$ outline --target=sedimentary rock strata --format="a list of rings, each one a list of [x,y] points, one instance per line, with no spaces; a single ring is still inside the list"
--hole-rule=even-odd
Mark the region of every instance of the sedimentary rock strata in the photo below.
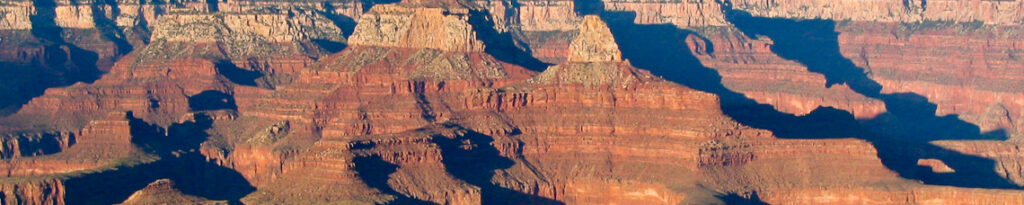
[[[350,40],[351,45],[363,45],[387,47],[422,48],[428,48],[449,51],[483,51],[483,42],[478,40],[472,27],[469,23],[469,14],[467,9],[421,8],[409,8],[399,5],[386,5],[372,8],[370,12],[361,17]]]
[[[781,204],[1017,204],[1024,200],[1020,142],[1024,120],[1020,52],[1021,1],[498,1],[412,0],[397,2],[359,1],[158,1],[0,1],[0,92],[12,94],[0,100],[0,190],[4,204],[152,204],[156,203],[245,204],[339,203],[344,204],[709,204],[758,203]]]

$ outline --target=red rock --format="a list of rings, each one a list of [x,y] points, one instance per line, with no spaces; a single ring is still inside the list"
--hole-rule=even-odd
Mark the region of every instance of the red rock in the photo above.
[[[149,184],[144,188],[135,192],[120,204],[128,205],[131,204],[228,204],[226,201],[212,201],[199,197],[187,195],[174,188],[174,182],[168,179],[160,179]]]
[[[67,173],[78,171],[104,168],[117,164],[119,160],[131,161],[145,159],[135,159],[140,153],[132,142],[128,118],[124,112],[111,112],[104,119],[90,121],[89,125],[74,135],[74,144],[58,153],[38,156],[13,158],[0,164],[7,177],[37,176]]]
[[[190,1],[158,6],[120,2],[122,11],[116,17],[109,6],[74,5],[57,1],[55,24],[79,33],[97,29],[92,13],[101,12],[124,29],[148,23],[154,32],[148,44],[112,64],[118,52],[110,42],[88,39],[67,43],[96,51],[114,66],[98,81],[51,89],[0,121],[2,168],[8,175],[0,184],[5,199],[31,204],[64,204],[64,173],[100,171],[129,159],[143,163],[154,158],[136,151],[127,112],[145,122],[164,127],[202,113],[212,118],[212,127],[197,134],[210,136],[195,150],[176,152],[176,156],[198,150],[209,163],[233,170],[258,189],[241,200],[247,203],[400,203],[478,204],[504,200],[532,203],[708,204],[721,202],[726,194],[776,204],[929,204],[1016,204],[1024,199],[1021,191],[924,185],[886,167],[876,141],[852,139],[778,139],[772,132],[748,127],[723,114],[720,97],[670,82],[636,67],[622,57],[611,31],[597,16],[576,16],[573,1],[412,1],[376,6],[364,15],[362,2],[320,2],[230,1],[213,4]],[[1019,2],[955,1],[858,2],[854,1],[730,1],[737,8],[758,16],[837,20],[841,52],[883,86],[883,93],[914,92],[939,106],[936,115],[954,114],[986,131],[1006,129],[1011,141],[937,141],[929,143],[966,156],[993,159],[997,175],[1019,185],[1024,181],[1018,140],[1021,130],[1020,62],[1016,59]],[[715,1],[611,1],[601,2],[606,12],[635,13],[634,23],[694,29],[698,33],[681,38],[701,64],[718,71],[724,87],[784,113],[803,115],[823,105],[850,112],[857,119],[871,119],[887,111],[884,104],[841,85],[827,87],[824,76],[772,52],[772,38],[750,39],[733,28]],[[489,55],[485,43],[491,29],[525,42],[536,58],[557,63],[539,74]],[[133,194],[124,203],[203,203],[205,198],[184,194],[162,179]],[[0,6],[0,31],[2,37],[26,34],[30,4],[16,2]],[[234,98],[238,109],[195,110],[188,98],[212,89]],[[28,65],[50,48],[15,46],[1,41],[0,61]],[[954,162],[940,156],[910,162],[939,173],[959,173]],[[331,55],[316,46],[314,39],[348,43],[347,48]],[[264,75],[243,83],[224,70],[229,63],[241,71]],[[962,24],[919,28],[934,20],[981,21],[988,25]],[[360,22],[347,40],[337,26],[349,23],[345,17]],[[478,16],[494,24],[492,29],[476,23]]]

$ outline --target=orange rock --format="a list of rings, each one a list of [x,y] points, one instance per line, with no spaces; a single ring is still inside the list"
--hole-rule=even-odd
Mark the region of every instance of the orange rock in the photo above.
[[[131,204],[212,204],[228,204],[226,201],[212,201],[198,197],[187,195],[174,188],[174,182],[168,179],[160,179],[149,184],[142,189],[135,192],[120,204],[128,205]]]
[[[477,39],[475,32],[469,22],[469,10],[461,8],[450,9],[436,8],[408,8],[401,5],[405,4],[395,4],[391,5],[379,5],[371,8],[370,12],[362,15],[349,41],[353,45],[379,46],[388,47],[413,48],[429,48],[450,51],[475,52],[483,51],[484,47],[483,42]]]

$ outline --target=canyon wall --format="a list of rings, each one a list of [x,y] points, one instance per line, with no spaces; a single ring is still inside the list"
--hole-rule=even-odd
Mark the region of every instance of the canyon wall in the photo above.
[[[0,66],[16,74],[3,79],[1,91],[26,93],[0,101],[0,151],[6,176],[1,181],[5,204],[123,203],[130,204],[165,203],[399,203],[471,204],[513,202],[537,204],[708,204],[758,202],[777,204],[946,203],[1014,204],[1024,199],[1019,143],[1024,130],[1024,82],[1020,58],[1021,1],[418,1],[391,3],[356,1],[180,1],[169,3],[114,1],[0,2]],[[521,62],[540,61],[539,68]],[[102,184],[110,190],[88,190]]]

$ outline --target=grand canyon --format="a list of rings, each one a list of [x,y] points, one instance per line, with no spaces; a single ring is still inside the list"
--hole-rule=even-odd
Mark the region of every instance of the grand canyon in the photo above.
[[[1024,204],[1024,0],[202,0],[0,0],[0,174],[0,204]]]

